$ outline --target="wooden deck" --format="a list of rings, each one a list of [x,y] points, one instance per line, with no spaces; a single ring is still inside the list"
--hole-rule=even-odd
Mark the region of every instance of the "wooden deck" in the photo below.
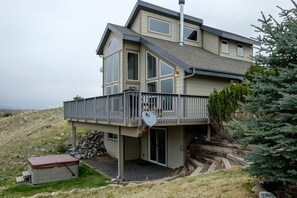
[[[185,125],[196,124],[206,124],[208,121],[208,113],[207,109],[208,101],[208,97],[188,95],[168,94],[132,91],[118,94],[104,96],[85,99],[83,100],[76,100],[64,102],[64,119],[70,121],[89,123],[94,123],[119,126],[134,127],[144,126],[145,124],[142,118],[142,112],[146,111],[153,112],[157,117],[157,122],[156,126]]]

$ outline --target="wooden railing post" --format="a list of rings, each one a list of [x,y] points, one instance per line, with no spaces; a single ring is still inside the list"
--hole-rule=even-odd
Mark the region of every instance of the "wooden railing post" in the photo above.
[[[126,98],[126,94],[124,91],[123,98],[124,96],[123,101],[124,106],[123,109],[124,122],[124,126],[128,125],[127,124],[127,114],[126,116],[127,109]],[[129,107],[128,108],[129,110]]]
[[[110,116],[109,107],[110,103],[109,100],[110,98],[108,94],[106,99],[107,101],[107,121],[110,125]]]
[[[177,107],[177,124],[180,124],[180,120],[181,108],[181,100],[180,102],[181,98],[180,94],[178,94]]]
[[[141,119],[142,115],[141,117],[142,109],[141,110],[142,103],[141,105],[142,101],[142,94],[139,90],[138,103],[138,126],[140,127],[142,124],[142,117]]]

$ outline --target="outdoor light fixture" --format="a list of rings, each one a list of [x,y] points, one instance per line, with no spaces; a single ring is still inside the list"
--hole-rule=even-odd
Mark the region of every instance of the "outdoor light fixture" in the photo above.
[[[175,71],[174,76],[177,77],[179,76],[179,71]]]

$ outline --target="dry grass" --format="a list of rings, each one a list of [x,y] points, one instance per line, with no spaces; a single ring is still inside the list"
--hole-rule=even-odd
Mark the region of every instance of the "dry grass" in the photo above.
[[[227,170],[201,174],[195,177],[187,177],[179,180],[161,183],[146,183],[138,185],[134,185],[123,187],[105,187],[97,189],[85,190],[74,192],[56,194],[50,197],[58,197],[62,198],[67,197],[75,198],[86,197],[90,198],[103,197],[125,198],[136,197],[141,197],[145,198],[148,197],[152,198],[185,197],[222,198],[239,198],[256,197],[251,191],[252,186],[255,184],[256,180],[245,173],[240,169],[234,169],[232,170]]]
[[[21,171],[26,169],[27,158],[33,156],[56,154],[57,152],[57,146],[62,143],[70,143],[71,137],[71,130],[67,123],[63,118],[63,108],[57,108],[55,109],[37,111],[30,111],[22,113],[0,120],[0,186],[0,190],[7,187],[15,185],[14,180],[16,176],[21,174]]]

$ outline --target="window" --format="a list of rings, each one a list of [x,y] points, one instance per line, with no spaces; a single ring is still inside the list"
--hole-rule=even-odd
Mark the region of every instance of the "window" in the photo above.
[[[106,83],[109,84],[107,83],[117,82],[119,79],[119,53],[116,53],[106,58]]]
[[[162,80],[161,81],[161,92],[164,93],[173,93],[173,78],[168,79]]]
[[[174,73],[174,69],[170,66],[164,62],[162,61],[160,61],[161,76],[170,75]]]
[[[113,84],[115,85],[111,85],[107,86],[106,91],[106,95],[116,94],[119,93],[119,85],[117,84]]]
[[[237,44],[237,55],[240,56],[244,56],[244,49],[242,44]]]
[[[191,28],[185,27],[184,28],[184,39],[195,41],[197,41],[197,39],[198,31]]]
[[[128,79],[131,80],[138,80],[138,54],[129,52],[128,53],[127,57],[128,61]]]
[[[223,40],[222,42],[221,40],[221,52],[225,53],[229,53],[229,45],[228,41]]]
[[[108,133],[108,139],[115,141],[118,141],[118,134]]]
[[[160,34],[170,35],[170,23],[165,21],[153,18],[149,18],[149,31],[153,32],[162,33]]]
[[[147,83],[147,91],[150,92],[157,92],[157,82],[155,81],[156,82],[151,82]]]
[[[107,55],[112,54],[112,53],[117,51],[118,49],[118,44],[117,40],[113,39],[109,42],[109,44],[107,50]]]
[[[153,78],[157,77],[158,73],[157,75],[157,61],[156,57],[153,56],[149,53],[147,53],[147,78]]]

